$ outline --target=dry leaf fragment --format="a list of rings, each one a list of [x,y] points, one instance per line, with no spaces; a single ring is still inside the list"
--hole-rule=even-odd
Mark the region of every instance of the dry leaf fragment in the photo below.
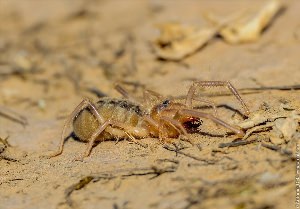
[[[289,141],[296,136],[298,126],[298,122],[296,117],[293,116],[296,115],[292,113],[291,116],[290,116],[286,118],[279,118],[274,121],[274,127],[272,133],[271,131],[270,139],[272,143],[277,145],[282,144]]]
[[[287,117],[289,118],[283,118],[277,119],[274,123],[276,129],[282,134],[284,139],[288,141],[292,139],[292,137],[296,134],[298,126],[298,121],[295,119],[291,117]]]
[[[245,13],[238,18],[228,24],[219,31],[220,35],[229,43],[233,44],[251,42],[256,41],[260,37],[261,33],[266,26],[268,26],[276,14],[280,11],[283,6],[279,0],[271,0],[263,6],[258,12],[251,12]]]
[[[177,61],[191,54],[206,44],[216,33],[216,29],[209,27],[203,28],[176,23],[164,23],[166,24],[157,25],[161,33],[159,37],[153,42],[154,49],[158,57],[169,60],[175,60]]]
[[[285,140],[282,138],[281,138],[275,134],[271,132],[270,139],[271,143],[275,145],[280,145],[285,143]]]
[[[300,120],[300,116],[296,111],[292,111],[288,116],[284,115],[275,115],[272,117],[266,117],[259,113],[254,114],[248,119],[238,124],[241,128],[248,130],[243,138],[243,140],[247,139],[251,134],[257,131],[272,128],[270,139],[273,144],[282,144],[290,140],[296,136],[299,125],[298,123]]]

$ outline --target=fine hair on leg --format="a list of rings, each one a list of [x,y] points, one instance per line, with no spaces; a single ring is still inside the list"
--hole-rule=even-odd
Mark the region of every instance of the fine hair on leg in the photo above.
[[[188,135],[186,131],[182,125],[177,121],[171,118],[165,116],[161,116],[160,119],[166,122],[167,122],[175,128],[179,134],[184,134],[186,136]]]
[[[195,144],[191,141],[191,140],[187,132],[180,122],[177,121],[171,118],[165,116],[161,116],[161,120],[163,120],[169,123],[179,134],[183,134],[186,138],[186,140],[183,140],[188,142],[193,145]]]
[[[101,124],[104,122],[104,118],[100,115],[95,106],[89,99],[85,98],[74,110],[67,119],[64,125],[62,132],[58,150],[54,153],[50,155],[50,157],[54,157],[61,154],[63,150],[63,148],[65,141],[65,133],[67,128],[77,115],[80,111],[87,107],[88,107],[95,116],[100,124]]]
[[[212,107],[214,111],[214,116],[217,117],[218,117],[217,106],[214,102],[203,98],[193,98],[193,99],[206,104]],[[191,106],[187,108],[193,109],[195,109]]]
[[[113,123],[110,119],[106,121],[97,128],[97,129],[92,135],[88,141],[88,144],[85,151],[83,155],[78,157],[78,158],[75,159],[77,160],[81,160],[85,157],[89,156],[90,153],[97,138],[107,127],[108,125],[112,125]]]
[[[121,85],[117,84],[116,83],[115,88],[124,98],[125,98],[137,103],[139,103],[138,99],[134,97],[131,95],[130,94],[127,90],[124,89]]]
[[[192,106],[192,101],[194,98],[196,87],[227,87],[236,98],[241,104],[245,111],[246,116],[247,115],[251,114],[250,113],[249,109],[239,94],[236,88],[228,81],[195,81],[190,88],[187,95],[186,100],[186,104],[190,109]]]

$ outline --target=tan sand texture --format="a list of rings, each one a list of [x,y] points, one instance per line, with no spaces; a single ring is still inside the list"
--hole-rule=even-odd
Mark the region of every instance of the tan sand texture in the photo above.
[[[296,0],[286,0],[282,9],[262,31],[258,39],[248,43],[230,45],[217,32],[203,44],[176,61],[159,58],[153,45],[160,35],[157,25],[175,23],[200,27],[210,24],[204,15],[209,13],[225,18],[237,12],[262,8],[267,1],[236,0],[188,1],[91,0],[85,1],[51,0],[0,0],[0,209],[43,208],[55,209],[70,208],[101,208],[128,209],[132,208],[187,209],[205,208],[240,209],[295,209],[295,191],[296,147],[299,142],[300,86],[300,2]],[[217,103],[218,117],[227,122],[245,128],[247,134],[242,140],[223,127],[205,119],[198,133],[188,135],[194,145],[180,139],[173,139],[171,143],[161,143],[159,139],[150,137],[132,143],[125,140],[100,142],[93,148],[90,156],[81,161],[73,161],[77,156],[85,151],[86,144],[71,137],[67,141],[62,154],[49,160],[46,156],[57,149],[65,119],[86,96],[96,102],[102,94],[118,98],[122,97],[114,88],[115,83],[119,83],[133,95],[140,97],[144,88],[158,92],[167,97],[184,98],[194,80],[208,81],[212,80],[229,81],[237,88],[251,112],[248,118],[242,117],[243,108],[226,88],[199,88],[196,93]],[[208,105],[195,101],[194,105],[201,111],[213,114],[213,109]]]

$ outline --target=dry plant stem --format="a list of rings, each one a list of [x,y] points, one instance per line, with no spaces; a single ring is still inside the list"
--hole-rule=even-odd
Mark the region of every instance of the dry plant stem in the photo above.
[[[266,86],[254,88],[247,88],[239,89],[240,91],[255,90],[259,91],[270,90],[284,90],[282,91],[286,90],[290,91],[291,90],[300,90],[300,84],[295,84],[297,85],[283,86]]]
[[[74,110],[68,118],[65,124],[62,132],[61,139],[60,143],[59,148],[56,152],[50,155],[50,157],[54,157],[61,154],[63,150],[63,148],[65,141],[65,132],[68,126],[74,119],[79,112],[85,108],[88,107],[96,117],[98,121],[102,124],[105,120],[104,119],[98,112],[94,104],[88,99],[84,99]]]
[[[216,161],[215,160],[211,160],[204,158],[200,158],[196,156],[186,153],[182,151],[180,150],[182,149],[177,149],[179,148],[175,146],[175,148],[173,148],[169,146],[165,146],[167,145],[163,146],[163,148],[169,151],[175,152],[177,157],[177,154],[180,154],[184,156],[188,157],[197,161],[205,162],[207,165],[211,164],[215,164]]]
[[[251,135],[255,132],[258,131],[268,130],[268,128],[270,128],[275,124],[272,122],[269,123],[257,126],[254,127],[246,131],[246,133],[242,139],[243,140],[245,140]]]
[[[220,148],[230,147],[234,147],[246,145],[257,142],[257,140],[246,141],[244,140],[240,140],[236,141],[227,143],[221,143],[217,146]]]
[[[281,155],[285,155],[291,157],[290,159],[294,160],[294,156],[291,155],[293,155],[292,151],[284,149],[283,149],[280,147],[275,145],[265,144],[267,143],[262,143],[261,145],[266,148],[280,153]]]
[[[163,174],[175,172],[177,169],[177,163],[175,163],[176,166],[173,165],[160,168],[155,166],[153,166],[149,168],[137,168],[133,170],[125,170],[123,172],[117,171],[113,174],[110,172],[109,174],[104,172],[100,174],[91,176],[86,176],[81,179],[76,183],[65,189],[65,198],[66,202],[69,206],[74,208],[74,203],[72,199],[71,198],[72,193],[76,190],[79,190],[83,188],[92,182],[94,183],[99,181],[102,180],[111,180],[120,177],[123,179],[130,177],[140,176],[144,176],[153,175],[149,180],[156,178]],[[123,173],[125,171],[127,172]]]
[[[227,87],[237,99],[241,104],[245,111],[245,114],[249,116],[250,112],[247,106],[238,93],[235,87],[228,81],[195,81],[190,88],[187,95],[186,100],[186,105],[190,108],[192,108],[192,101],[194,98],[195,92],[197,87]]]
[[[211,120],[217,124],[219,124],[227,128],[235,133],[239,136],[243,137],[245,134],[243,130],[239,127],[235,126],[229,124],[224,121],[223,121],[218,118],[217,118],[210,114],[196,111],[195,110],[185,109],[181,109],[180,111],[179,109],[179,114],[192,116],[195,117],[202,118],[206,118]]]
[[[23,116],[17,113],[10,109],[3,106],[0,106],[0,116],[2,116],[8,119],[18,123],[24,126],[28,124],[27,119]]]

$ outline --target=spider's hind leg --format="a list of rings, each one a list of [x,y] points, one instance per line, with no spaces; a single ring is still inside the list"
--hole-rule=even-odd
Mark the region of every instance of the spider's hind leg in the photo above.
[[[49,156],[50,158],[53,157],[60,155],[63,151],[63,147],[65,143],[65,133],[67,128],[75,118],[80,111],[87,107],[88,107],[97,119],[98,120],[100,124],[104,123],[104,118],[100,115],[95,106],[90,100],[86,98],[78,105],[67,119],[64,125],[62,132],[58,150]]]

